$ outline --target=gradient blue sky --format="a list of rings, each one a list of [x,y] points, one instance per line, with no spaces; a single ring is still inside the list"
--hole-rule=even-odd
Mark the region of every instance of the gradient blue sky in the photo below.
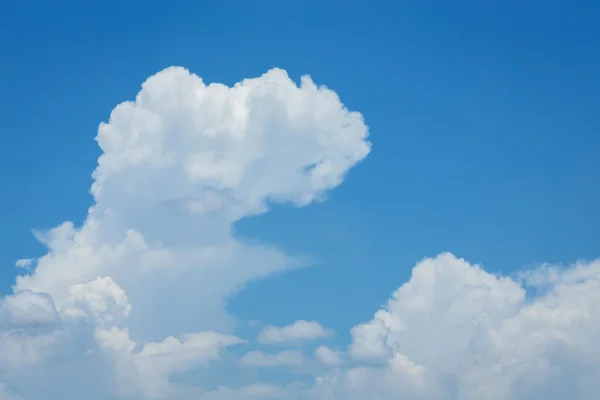
[[[600,114],[597,109],[600,86],[600,3],[591,1],[432,2],[382,1],[378,2],[284,1],[122,2],[4,2],[0,7],[0,182],[3,192],[0,198],[0,293],[8,293],[18,271],[14,266],[15,259],[40,256],[45,250],[32,237],[31,228],[48,228],[68,219],[80,223],[92,201],[88,191],[99,150],[93,139],[98,126],[118,102],[133,98],[146,77],[170,65],[182,65],[209,81],[233,83],[276,66],[286,69],[294,80],[308,72],[316,82],[336,90],[347,107],[362,112],[371,131],[372,152],[329,197],[329,202],[300,209],[279,205],[270,213],[238,223],[239,235],[275,244],[291,253],[316,257],[319,266],[254,283],[229,304],[230,311],[244,319],[264,320],[274,324],[289,324],[288,314],[324,321],[341,332],[369,317],[409,275],[416,261],[445,250],[485,265],[488,270],[507,273],[543,261],[562,263],[600,256],[600,231]]]

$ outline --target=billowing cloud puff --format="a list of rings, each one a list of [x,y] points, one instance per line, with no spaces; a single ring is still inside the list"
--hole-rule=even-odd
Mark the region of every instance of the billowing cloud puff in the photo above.
[[[119,317],[127,317],[131,311],[132,307],[128,300],[126,293],[110,277],[98,278],[85,284],[76,284],[71,286],[69,290],[69,297],[64,301],[62,312],[65,316],[74,317],[91,317],[99,323],[108,323]]]

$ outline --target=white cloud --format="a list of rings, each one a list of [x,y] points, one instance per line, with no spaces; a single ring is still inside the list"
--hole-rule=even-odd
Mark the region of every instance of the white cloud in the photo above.
[[[600,328],[600,260],[590,263],[579,263],[569,269],[545,268],[527,274],[535,284],[544,283],[545,294],[527,300],[525,288],[512,279],[493,275],[450,254],[443,254],[433,259],[427,259],[415,266],[411,279],[396,291],[385,308],[376,313],[373,320],[352,329],[353,342],[349,350],[358,366],[320,378],[314,390],[323,398],[331,399],[350,398],[363,399],[374,397],[383,400],[404,396],[427,399],[538,399],[574,397],[583,400],[594,400],[600,387],[595,377],[600,376],[600,346],[597,341]]]
[[[31,266],[35,260],[36,259],[20,259],[15,262],[15,266],[19,268],[27,268]]]
[[[68,222],[36,235],[49,252],[37,260],[18,260],[20,266],[36,265],[31,274],[18,278],[13,294],[0,300],[0,382],[0,399],[55,397],[67,400],[86,398],[171,399],[390,400],[400,398],[436,400],[575,398],[593,400],[600,391],[600,260],[564,268],[549,266],[519,274],[518,279],[493,275],[448,253],[416,264],[411,277],[370,320],[351,329],[352,342],[344,353],[320,345],[313,356],[323,364],[309,363],[297,350],[269,353],[254,348],[235,363],[229,349],[245,341],[233,334],[235,319],[226,313],[226,300],[249,282],[300,264],[274,248],[237,241],[231,228],[241,218],[266,212],[271,201],[301,206],[322,199],[326,192],[341,183],[347,171],[368,154],[367,129],[360,115],[346,110],[332,91],[317,86],[305,77],[298,88],[281,69],[231,86],[208,84],[181,68],[169,68],[147,79],[135,101],[119,104],[98,131],[97,140],[102,150],[91,191],[95,200],[82,227]],[[315,321],[298,321],[285,327],[267,326],[258,335],[259,344],[280,344],[316,340],[334,334]],[[259,381],[255,367],[304,364],[303,368],[285,368],[287,385]],[[210,376],[212,369],[227,371],[220,376]],[[314,384],[306,376],[313,372]]]
[[[65,316],[74,317],[91,316],[99,323],[107,323],[111,322],[116,318],[124,318],[128,316],[132,309],[125,292],[109,277],[99,277],[94,280],[85,284],[76,284],[70,287],[69,292],[69,296],[65,300],[61,311]]]
[[[319,346],[315,351],[315,357],[322,363],[328,365],[339,365],[342,361],[339,352],[334,351],[326,346]]]
[[[136,343],[130,339],[128,330],[122,330],[114,327],[110,329],[97,328],[96,336],[102,348],[114,354],[118,369],[121,396],[136,395],[151,399],[171,398],[175,392],[169,381],[169,377],[177,373],[182,373],[198,366],[206,366],[209,362],[219,360],[221,350],[227,347],[242,343],[244,341],[232,335],[225,335],[207,331],[184,335],[180,338],[170,336],[160,342],[153,342],[145,343],[139,351],[135,353]]]
[[[24,290],[0,299],[0,326],[10,327],[12,329],[25,327],[29,328],[48,325],[54,326],[60,323],[61,319],[50,296],[44,293],[35,293],[30,290]]]
[[[264,367],[288,366],[301,365],[304,361],[304,356],[299,350],[289,350],[287,351],[282,351],[277,353],[269,354],[264,353],[261,351],[252,351],[245,354],[240,360],[241,364],[246,365]]]
[[[309,341],[329,337],[333,335],[332,331],[323,327],[322,325],[315,321],[298,320],[292,324],[282,327],[278,327],[270,325],[262,329],[258,335],[258,342],[266,344],[279,344],[292,342]]]
[[[91,190],[94,200],[82,227],[67,221],[48,231],[36,232],[36,238],[48,248],[47,254],[35,260],[19,260],[19,267],[36,266],[30,274],[18,277],[14,293],[47,293],[53,307],[37,298],[25,315],[38,321],[54,310],[53,318],[64,318],[63,329],[42,336],[20,331],[15,335],[13,314],[10,333],[0,338],[0,349],[10,349],[10,360],[57,362],[38,348],[57,347],[56,339],[65,335],[60,347],[71,345],[69,360],[100,360],[103,353],[117,366],[117,379],[136,396],[165,398],[176,396],[172,376],[220,358],[220,350],[242,340],[232,335],[236,320],[226,312],[225,301],[248,282],[303,264],[300,260],[292,259],[275,248],[236,240],[231,226],[241,218],[266,212],[270,203],[289,203],[299,207],[322,199],[327,192],[341,183],[347,171],[369,154],[368,130],[359,113],[347,111],[333,91],[315,85],[309,77],[303,77],[297,86],[282,70],[274,69],[257,78],[245,79],[232,87],[207,83],[183,68],[167,68],[146,80],[134,101],[119,104],[112,112],[109,121],[100,125],[96,139],[102,151]]]

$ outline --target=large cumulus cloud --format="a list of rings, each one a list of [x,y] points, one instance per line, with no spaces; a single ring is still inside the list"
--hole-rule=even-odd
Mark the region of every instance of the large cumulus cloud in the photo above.
[[[147,79],[134,100],[122,103],[113,110],[108,121],[100,125],[96,139],[102,150],[91,191],[95,199],[82,226],[67,222],[35,236],[48,247],[48,253],[36,260],[27,260],[34,272],[17,278],[14,293],[26,293],[39,304],[19,315],[9,314],[11,325],[46,310],[66,331],[78,330],[91,333],[95,340],[84,345],[116,357],[116,365],[134,380],[153,384],[141,389],[140,395],[164,397],[169,375],[217,357],[220,349],[242,341],[230,335],[236,322],[225,310],[225,300],[248,282],[303,263],[267,246],[240,242],[232,233],[232,225],[241,218],[266,212],[273,201],[301,206],[323,199],[326,192],[340,184],[348,170],[369,154],[368,130],[360,114],[346,109],[334,92],[304,76],[298,86],[282,69],[272,69],[260,77],[244,80],[231,87],[217,83],[208,84],[184,68],[171,67]],[[33,336],[22,335],[17,338],[24,347],[32,344]],[[41,298],[52,299],[45,304]],[[15,303],[8,297],[6,304]]]
[[[400,398],[437,400],[574,398],[588,400],[598,397],[600,368],[600,261],[582,262],[566,267],[544,266],[509,277],[494,275],[449,253],[423,260],[415,266],[411,277],[371,319],[351,329],[352,343],[346,348],[335,345],[334,321],[305,321],[302,316],[289,316],[289,326],[268,326],[255,338],[237,337],[235,318],[226,312],[226,301],[247,283],[303,263],[274,248],[237,239],[231,227],[242,218],[265,212],[273,202],[302,206],[317,201],[342,182],[346,173],[369,154],[368,130],[360,114],[346,109],[335,93],[304,76],[298,86],[279,68],[258,77],[244,80],[231,87],[207,83],[185,69],[173,67],[148,78],[134,100],[117,105],[96,136],[101,152],[91,191],[95,199],[82,226],[67,222],[35,235],[49,250],[43,257],[18,261],[30,273],[17,278],[13,294],[0,300],[0,399],[77,398],[172,399],[390,400]],[[285,379],[249,372],[252,368],[286,375]],[[230,351],[237,346],[251,346],[237,353]]]
[[[91,190],[95,200],[82,227],[67,222],[38,236],[49,248],[49,253],[37,260],[34,274],[18,278],[15,290],[29,289],[50,294],[60,308],[74,285],[85,285],[101,276],[108,276],[126,292],[134,308],[130,323],[143,338],[156,340],[175,331],[231,327],[223,308],[223,300],[246,282],[298,264],[275,249],[241,243],[232,236],[232,224],[241,218],[266,211],[270,202],[290,202],[297,205],[305,205],[322,197],[326,191],[340,184],[347,171],[368,154],[367,129],[360,114],[346,110],[333,91],[317,86],[306,76],[298,87],[283,70],[274,69],[257,78],[245,80],[231,87],[214,83],[208,85],[185,69],[172,67],[147,79],[135,100],[119,104],[112,112],[109,121],[100,125],[96,139],[103,151],[93,175],[95,179]]]

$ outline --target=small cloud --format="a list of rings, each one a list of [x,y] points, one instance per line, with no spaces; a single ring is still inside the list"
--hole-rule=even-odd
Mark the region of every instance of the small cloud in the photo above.
[[[35,259],[30,258],[28,259],[20,259],[16,261],[15,266],[19,268],[23,268],[26,269],[28,268],[33,264],[34,260]]]
[[[269,326],[265,327],[258,335],[258,342],[265,344],[278,344],[283,343],[315,340],[321,338],[329,337],[333,335],[333,331],[325,328],[322,325],[315,321],[298,320],[292,324],[283,327]]]

